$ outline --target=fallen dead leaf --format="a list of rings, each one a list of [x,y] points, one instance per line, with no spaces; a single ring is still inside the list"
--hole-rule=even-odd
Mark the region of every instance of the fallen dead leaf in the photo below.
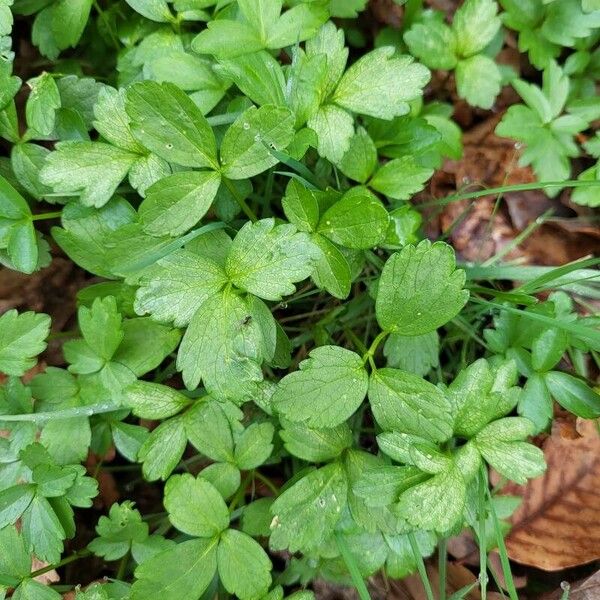
[[[600,504],[597,499],[600,486],[600,437],[595,421],[577,420],[577,430],[582,437],[575,439],[561,435],[561,427],[555,427],[543,447],[548,468],[544,476],[535,479],[522,486],[511,483],[503,488],[502,493],[521,496],[523,501],[511,518],[512,528],[506,540],[509,557],[514,561],[548,571],[556,571],[588,563],[600,558]]]

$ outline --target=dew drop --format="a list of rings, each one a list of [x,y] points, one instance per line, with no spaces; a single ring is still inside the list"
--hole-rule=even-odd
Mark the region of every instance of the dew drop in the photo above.
[[[168,143],[165,145],[166,149],[170,150],[173,149],[173,145],[172,143]]]
[[[262,138],[260,134],[256,134],[254,138],[255,142],[261,142],[262,140]]]
[[[317,502],[320,507],[323,508],[326,506],[326,502],[324,498],[318,498]]]
[[[246,130],[250,129],[250,124],[248,122],[244,122],[242,127],[243,127],[244,130]]]

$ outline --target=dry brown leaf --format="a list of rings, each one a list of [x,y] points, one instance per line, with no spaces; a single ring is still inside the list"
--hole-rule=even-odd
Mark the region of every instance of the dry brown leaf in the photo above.
[[[514,561],[548,571],[556,571],[591,562],[600,558],[600,503],[597,498],[600,487],[600,438],[595,422],[578,420],[577,427],[582,437],[573,440],[562,436],[558,427],[554,428],[552,434],[546,441],[543,448],[548,468],[544,476],[532,480],[524,486],[510,484],[503,489],[503,493],[522,496],[523,501],[511,518],[512,528],[506,540],[509,557]]]

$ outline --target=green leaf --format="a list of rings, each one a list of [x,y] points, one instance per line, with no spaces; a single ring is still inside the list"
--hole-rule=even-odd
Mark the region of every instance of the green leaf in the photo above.
[[[39,260],[39,251],[38,240],[35,229],[30,221],[16,222],[11,228],[7,251],[12,263],[13,268],[24,273],[30,274],[41,267],[38,266]]]
[[[426,334],[415,336],[404,336],[397,334],[391,334],[386,340],[384,347],[384,354],[387,359],[388,366],[396,368],[423,377],[432,369],[439,365],[439,337],[436,331],[432,331]]]
[[[162,552],[143,562],[135,571],[136,580],[131,589],[131,600],[145,600],[150,597],[158,595],[162,600],[181,600],[182,589],[190,600],[197,600],[207,588],[214,577],[217,567],[217,539],[193,539],[176,545],[175,547]]]
[[[445,441],[451,436],[453,422],[449,403],[438,388],[418,376],[395,369],[385,368],[376,370],[371,376],[369,386],[369,400],[375,417],[379,425],[385,430],[391,429],[416,435],[438,442]]]
[[[232,496],[239,488],[241,484],[241,475],[239,469],[230,463],[224,463],[218,462],[212,464],[205,468],[199,473],[199,477],[207,481],[213,485],[222,496],[226,499]]]
[[[544,381],[550,393],[554,398],[562,407],[576,415],[583,418],[592,419],[600,417],[600,395],[590,388],[584,382],[577,378],[566,373],[555,371],[550,371],[544,375]]]
[[[256,382],[262,380],[261,364],[264,354],[264,340],[262,331],[253,318],[248,301],[228,290],[206,300],[193,317],[180,345],[177,360],[177,368],[182,371],[184,383],[188,389],[196,389],[201,379],[206,389],[217,398],[241,400],[254,391]]]
[[[51,193],[51,189],[44,185],[40,181],[40,172],[47,157],[50,152],[47,148],[31,143],[18,143],[11,149],[11,164],[13,171],[19,182],[27,192],[37,199],[41,198],[47,194]]]
[[[456,66],[457,61],[456,52],[457,40],[451,28],[444,23],[433,19],[427,19],[426,21],[414,23],[404,35],[404,40],[408,46],[410,53],[419,59],[429,68],[450,70]]]
[[[363,184],[367,181],[375,169],[377,164],[377,150],[373,141],[365,129],[360,127],[350,141],[350,145],[348,150],[344,155],[339,165],[340,170],[348,177]]]
[[[465,278],[464,270],[456,270],[454,252],[450,246],[442,242],[432,244],[428,241],[423,241],[417,246],[407,245],[402,251],[391,256],[386,263],[381,275],[376,304],[376,314],[379,325],[386,331],[395,332],[405,335],[421,335],[432,331],[445,324],[458,314],[468,299],[468,292],[463,289]]]
[[[275,220],[271,218],[252,223],[246,223],[234,238],[226,265],[226,270],[229,277],[236,286],[261,298],[268,300],[280,300],[285,295],[293,294],[296,288],[293,284],[304,279],[310,275],[315,261],[318,255],[308,235],[302,232],[297,232],[293,224],[275,225]]]
[[[51,24],[52,33],[59,49],[62,50],[70,47],[74,47],[79,41],[87,23],[92,5],[92,0],[60,0],[52,5]]]
[[[163,23],[172,20],[172,17],[166,0],[126,0],[127,3],[138,13],[150,20]]]
[[[35,486],[31,484],[19,484],[3,489],[0,493],[0,529],[13,524],[18,520],[31,503],[35,494]]]
[[[498,7],[494,0],[468,0],[456,11],[452,26],[455,36],[457,47],[457,52],[464,57],[469,57],[483,50],[492,40],[498,31],[501,25],[500,19],[497,15]]]
[[[297,227],[299,231],[310,232],[316,229],[319,218],[319,207],[317,199],[313,193],[298,181],[291,178],[286,188],[285,196],[282,199],[282,207],[286,216],[290,222]]]
[[[272,424],[268,422],[262,423],[254,423],[244,430],[242,434],[237,437],[235,446],[234,461],[237,467],[241,470],[248,470],[255,469],[266,461],[273,451],[273,444],[274,428]]]
[[[0,218],[7,219],[16,221],[31,218],[31,211],[26,201],[9,182],[9,181],[0,175]]]
[[[274,516],[271,525],[270,547],[275,550],[287,549],[291,552],[301,551],[306,552],[318,549],[332,533],[341,516],[341,512],[346,502],[347,492],[347,479],[342,466],[336,462],[319,469],[312,471],[283,492],[272,505],[271,511]]]
[[[368,377],[361,358],[353,352],[337,346],[324,346],[313,349],[308,358],[301,363],[298,371],[289,374],[280,381],[272,399],[273,405],[277,412],[293,422],[303,422],[310,427],[319,428],[334,427],[347,420],[357,409],[365,398],[368,385]]]
[[[203,114],[188,96],[175,85],[168,83],[159,84],[152,81],[143,81],[127,88],[125,109],[131,120],[131,127],[134,137],[144,146],[165,160],[184,166],[218,169],[216,142],[211,128]]]
[[[54,130],[56,110],[61,107],[61,100],[58,88],[54,79],[49,73],[43,72],[42,74],[28,81],[27,84],[31,89],[25,106],[27,125],[43,136],[49,135]]]
[[[248,178],[258,174],[277,164],[278,160],[269,150],[283,150],[291,143],[294,133],[294,116],[288,108],[266,105],[259,108],[253,107],[246,110],[229,128],[226,132],[220,148],[221,170],[223,176],[234,180]]]
[[[14,579],[15,585],[20,580],[26,577],[30,574],[32,561],[31,556],[24,543],[23,537],[18,531],[16,526],[7,526],[0,529],[0,573],[3,579],[8,576]]]
[[[476,55],[469,58],[459,61],[456,70],[456,80],[457,90],[460,97],[465,99],[470,105],[486,109],[490,109],[493,105],[495,100],[501,89],[501,73],[495,62],[490,58],[484,55]]]
[[[533,369],[538,372],[548,371],[557,365],[567,349],[569,341],[567,332],[562,329],[557,328],[553,329],[547,329],[534,339],[531,346],[532,352],[531,356]]]
[[[268,556],[261,546],[249,536],[242,532],[228,528],[220,538],[217,554],[218,573],[224,588],[230,593],[243,600],[250,600],[261,597],[267,592],[272,580],[270,572],[273,567]]]
[[[344,299],[349,295],[352,281],[352,273],[348,261],[342,252],[338,249],[336,245],[323,236],[318,234],[313,234],[311,237],[313,244],[320,250],[320,255],[315,265],[312,277],[318,287],[324,289],[333,296],[337,298]]]
[[[128,116],[125,110],[125,99],[126,97],[124,89],[117,90],[109,86],[105,86],[98,92],[97,102],[94,104],[93,111],[95,119],[93,123],[94,128],[99,132],[102,137],[112,144],[124,150],[127,150],[138,154],[145,153],[145,149],[137,141],[133,136]]]
[[[534,423],[536,433],[546,429],[552,418],[553,414],[553,403],[552,398],[544,380],[544,374],[533,373],[527,380],[524,386],[523,391],[519,400],[518,409],[519,414]]]
[[[116,300],[113,296],[95,299],[90,309],[82,305],[78,312],[79,327],[84,338],[88,345],[103,359],[110,360],[121,343],[124,336],[122,325],[122,317],[117,308]]]
[[[154,481],[159,479],[166,480],[182,457],[186,446],[187,438],[183,418],[176,417],[162,422],[150,435],[140,448],[137,459],[144,464],[142,468],[145,479],[149,481]]]
[[[234,82],[237,87],[249,98],[259,106],[270,105],[283,106],[285,81],[283,71],[279,63],[272,55],[265,51],[260,51],[230,59],[220,61],[218,71]]]
[[[19,314],[16,310],[12,309],[0,316],[0,371],[9,375],[21,376],[36,363],[35,357],[46,348],[46,341],[50,328],[50,317],[42,313],[27,312]]]
[[[335,89],[345,69],[348,57],[349,51],[344,42],[344,29],[337,29],[333,21],[327,21],[319,30],[314,37],[307,40],[306,45],[306,52],[308,57],[322,56],[326,56],[326,75],[325,84],[321,92],[321,99],[327,98]]]
[[[487,435],[486,428],[479,433],[475,441],[477,448],[485,459],[495,470],[508,479],[520,484],[525,484],[528,478],[538,477],[545,471],[546,467],[542,450],[531,444],[519,441],[508,442],[496,439],[491,433]]]
[[[272,520],[271,507],[274,501],[273,497],[264,497],[254,501],[244,506],[241,519],[241,530],[245,533],[254,537],[268,537],[270,534],[270,524]]]
[[[415,193],[423,189],[425,183],[433,174],[433,169],[421,165],[411,156],[405,156],[392,160],[386,163],[378,169],[369,182],[368,185],[377,191],[384,194],[389,197],[398,200],[404,200],[408,199]]]
[[[135,309],[138,314],[150,313],[154,319],[164,322],[172,322],[178,327],[187,325],[201,305],[209,298],[219,293],[228,280],[223,268],[213,261],[186,250],[177,250],[145,270],[140,280],[140,287],[136,294]]]
[[[329,17],[327,10],[316,3],[312,4],[303,3],[295,6],[289,10],[285,11],[281,17],[268,28],[267,39],[267,47],[271,49],[277,49],[296,44],[311,38]]]
[[[49,186],[57,193],[69,196],[78,195],[81,203],[86,206],[102,207],[111,199],[117,188],[129,171],[138,156],[130,152],[102,142],[74,141],[57,142],[54,151],[47,157],[45,165],[40,174],[41,183]]]
[[[369,52],[356,61],[345,73],[339,83],[333,97],[335,103],[353,112],[385,119],[389,119],[409,112],[409,102],[418,98],[422,95],[423,88],[430,78],[430,72],[422,65],[413,62],[413,58],[409,56],[396,56],[394,47],[382,47]]]
[[[122,557],[129,551],[134,542],[143,542],[148,536],[149,529],[147,523],[143,522],[139,511],[134,508],[133,502],[127,501],[120,504],[114,503],[110,508],[108,516],[101,516],[96,527],[97,537],[88,544],[88,548],[95,554],[104,558],[109,561],[116,560]]]
[[[350,147],[351,140],[354,134],[354,119],[350,114],[341,108],[332,104],[325,104],[319,108],[317,112],[308,119],[307,125],[316,132],[318,139],[318,151],[321,156],[327,159],[334,164],[338,164]]]
[[[420,470],[412,466],[397,467],[397,466],[387,465],[371,469],[364,472],[361,477],[352,487],[354,493],[365,501],[368,506],[387,506],[397,501],[401,493],[429,477]]]
[[[317,231],[339,245],[355,249],[366,249],[371,248],[383,241],[389,225],[389,216],[384,206],[370,191],[363,187],[354,187],[344,194],[341,199],[330,207],[322,216],[317,227]]]
[[[335,458],[352,445],[352,433],[349,427],[345,422],[335,427],[318,429],[309,427],[303,423],[297,423],[283,419],[282,422],[283,428],[278,432],[287,451],[291,454],[308,462],[316,463],[329,461]]]
[[[146,233],[153,235],[167,235],[176,236],[184,233],[198,222],[206,213],[210,207],[220,185],[220,175],[215,172],[184,171],[161,179],[146,190],[146,197],[139,208],[140,220]]]
[[[32,579],[25,579],[17,589],[12,597],[15,600],[61,600],[63,596],[55,590],[42,583]]]
[[[36,495],[22,515],[22,529],[24,537],[33,553],[41,560],[51,563],[59,562],[63,547],[63,540],[65,536],[65,532],[50,503],[42,496]]]
[[[144,381],[137,381],[126,389],[125,400],[126,405],[132,408],[133,413],[141,418],[157,420],[172,416],[178,413],[190,404],[191,400],[170,386]]]
[[[185,425],[188,438],[197,450],[214,461],[234,462],[234,444],[230,421],[221,403],[210,398],[205,400],[197,402],[187,413],[185,417]]]
[[[459,471],[455,467],[438,474],[426,481],[418,484],[403,492],[395,508],[396,514],[404,519],[416,529],[431,530],[439,532],[446,532],[458,524],[464,512],[466,499],[466,485]]]
[[[219,535],[229,526],[229,512],[222,497],[212,484],[201,478],[194,478],[191,474],[187,473],[182,475],[174,475],[166,482],[164,497],[164,505],[169,515],[169,519],[176,528],[189,535],[208,538]]]
[[[265,47],[258,33],[248,23],[235,21],[227,19],[218,19],[209,21],[206,29],[199,33],[192,41],[191,47],[193,51],[199,54],[212,54],[223,59],[236,57],[240,55],[259,51]]]

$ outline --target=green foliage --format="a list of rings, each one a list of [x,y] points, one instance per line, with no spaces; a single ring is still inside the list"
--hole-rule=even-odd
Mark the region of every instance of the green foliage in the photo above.
[[[510,83],[523,102],[509,105],[495,131],[518,142],[519,165],[531,165],[539,180],[563,182],[574,172],[583,184],[600,178],[599,101],[598,2],[574,0],[466,0],[450,18],[409,1],[400,30],[385,29],[373,43],[353,20],[367,7],[365,0],[101,0],[0,0],[0,132],[7,155],[0,157],[0,263],[27,275],[46,267],[60,250],[85,272],[71,332],[42,313],[6,310],[0,325],[0,596],[51,600],[60,596],[32,576],[33,557],[57,566],[70,539],[66,562],[92,555],[105,561],[109,579],[76,589],[76,600],[201,599],[223,594],[243,600],[311,599],[310,582],[318,577],[346,585],[379,572],[398,579],[418,570],[440,540],[486,522],[485,549],[498,545],[488,513],[492,505],[502,519],[514,509],[514,500],[487,492],[487,468],[521,485],[545,471],[543,452],[529,439],[550,429],[555,401],[578,418],[600,418],[600,399],[590,366],[600,351],[597,316],[582,316],[565,292],[544,293],[556,287],[597,298],[596,275],[568,265],[512,287],[485,283],[501,256],[482,266],[464,264],[447,242],[427,240],[430,192],[425,185],[445,161],[462,157],[461,130],[453,118],[453,107],[437,99],[460,97],[473,107],[476,121],[512,100],[500,87]],[[126,478],[127,491],[142,484],[155,508],[124,498],[98,518],[95,537],[82,549],[76,531],[98,492],[97,477],[112,467]],[[535,68],[519,74],[496,59],[509,29]],[[581,185],[571,199],[590,208],[599,204],[596,187]],[[32,48],[43,56],[15,58],[12,46]],[[452,78],[433,76],[428,69],[452,71]],[[25,86],[15,73],[28,63]]]

